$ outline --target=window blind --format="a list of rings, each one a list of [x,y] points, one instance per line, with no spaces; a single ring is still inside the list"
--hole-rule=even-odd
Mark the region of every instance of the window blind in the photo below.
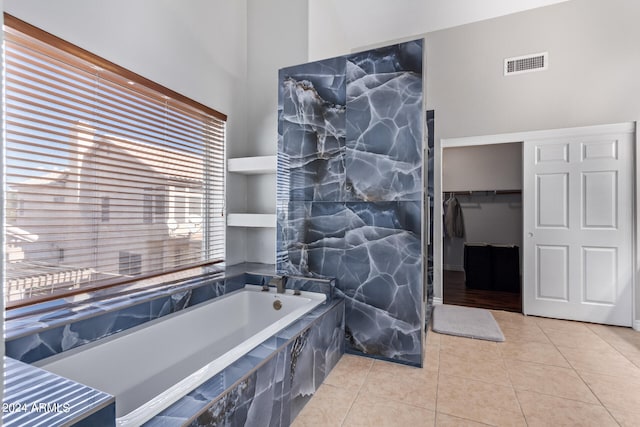
[[[225,247],[224,194],[224,145],[226,116],[5,14],[5,45],[6,219],[7,279],[5,283],[5,299],[8,307],[131,280],[200,264],[223,261]]]

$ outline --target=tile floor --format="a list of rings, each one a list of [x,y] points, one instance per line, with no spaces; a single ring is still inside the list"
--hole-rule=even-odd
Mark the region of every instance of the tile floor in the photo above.
[[[507,342],[497,343],[438,334],[429,331],[426,344],[425,368],[421,369],[349,355],[344,356],[294,422],[292,426],[483,426],[640,426],[640,333],[630,329],[534,317],[501,311],[492,311],[502,329]]]

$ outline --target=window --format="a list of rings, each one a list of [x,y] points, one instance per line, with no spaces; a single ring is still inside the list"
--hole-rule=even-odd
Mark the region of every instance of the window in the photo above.
[[[152,189],[146,188],[145,187],[143,197],[143,223],[148,224],[153,223],[153,196],[151,193]]]
[[[102,197],[101,212],[101,221],[104,222],[108,222],[109,220],[110,206],[110,197]]]
[[[164,190],[161,186],[160,188],[156,188],[156,193],[154,194],[155,208],[155,212],[154,212],[157,222],[164,222],[166,218],[166,206]]]
[[[225,223],[222,214],[224,195],[224,145],[226,116],[12,17],[5,13],[5,98],[6,164],[7,242],[11,242],[11,255],[6,261],[5,301],[8,307],[122,283],[134,276],[150,276],[195,265],[222,261],[224,254]],[[192,197],[202,204],[198,220],[186,218],[196,208],[186,207]],[[56,282],[55,277],[78,277],[72,281]],[[48,278],[36,281],[29,279],[35,276]]]
[[[142,258],[141,254],[137,254],[124,251],[120,251],[119,254],[119,274],[129,276],[140,275],[142,271]]]

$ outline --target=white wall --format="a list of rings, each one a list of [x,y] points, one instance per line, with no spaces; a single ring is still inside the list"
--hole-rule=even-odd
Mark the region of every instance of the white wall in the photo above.
[[[295,0],[247,0],[247,109],[246,114],[247,138],[243,155],[248,156],[273,155],[277,153],[277,124],[278,72],[280,68],[307,62],[308,9],[305,1]],[[254,229],[228,228],[228,261],[232,263],[242,261],[267,263],[274,264],[276,259],[275,244],[276,240],[275,229],[264,228]],[[275,173],[271,175],[244,177],[231,176],[228,182],[237,187],[236,180],[243,181],[244,189],[238,189],[229,194],[229,198],[242,198],[245,204],[243,209],[235,212],[268,213],[275,214],[276,184]],[[235,249],[233,256],[229,251]]]
[[[522,143],[517,143],[496,144],[476,146],[443,148],[442,153],[442,184],[443,192],[481,190],[522,190]]]
[[[428,105],[436,111],[436,139],[621,122],[637,119],[640,112],[640,97],[628,95],[639,92],[640,49],[636,47],[640,31],[637,19],[640,14],[640,2],[633,0],[574,0],[555,5],[428,34],[426,45],[428,57],[427,88]],[[504,77],[502,70],[504,58],[543,51],[549,52],[549,67],[547,71]]]
[[[248,155],[274,155],[277,151],[277,120],[278,70],[285,67],[308,62],[307,38],[308,30],[307,21],[308,9],[305,1],[295,0],[247,0],[248,14],[248,125]]]
[[[503,15],[560,2],[565,0],[446,0],[403,0],[387,1],[353,0],[346,1],[336,0],[308,0],[309,8],[309,60],[316,60],[341,55],[367,47],[398,39],[405,39],[411,36]]]
[[[438,153],[441,138],[449,138],[633,121],[640,119],[640,97],[629,95],[640,93],[640,53],[636,41],[640,39],[640,27],[636,22],[640,12],[640,2],[633,0],[573,0],[564,3],[427,34],[426,49],[428,57],[427,80],[427,105],[436,111],[435,142]],[[549,51],[549,67],[547,71],[506,77],[502,76],[502,62],[506,57],[543,51]],[[443,258],[436,247],[434,278],[437,298],[442,277],[438,267]],[[436,161],[435,171],[435,187],[439,188],[442,170]],[[636,317],[640,316],[640,288],[636,293]],[[437,193],[434,203],[442,203]],[[440,225],[436,214],[434,228]]]

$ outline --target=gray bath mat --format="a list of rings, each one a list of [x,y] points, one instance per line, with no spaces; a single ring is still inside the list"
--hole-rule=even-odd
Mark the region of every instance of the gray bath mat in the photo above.
[[[451,335],[501,342],[505,340],[504,336],[500,328],[496,322],[490,311],[483,309],[450,305],[436,305],[433,310],[433,318],[432,329],[436,332]]]

